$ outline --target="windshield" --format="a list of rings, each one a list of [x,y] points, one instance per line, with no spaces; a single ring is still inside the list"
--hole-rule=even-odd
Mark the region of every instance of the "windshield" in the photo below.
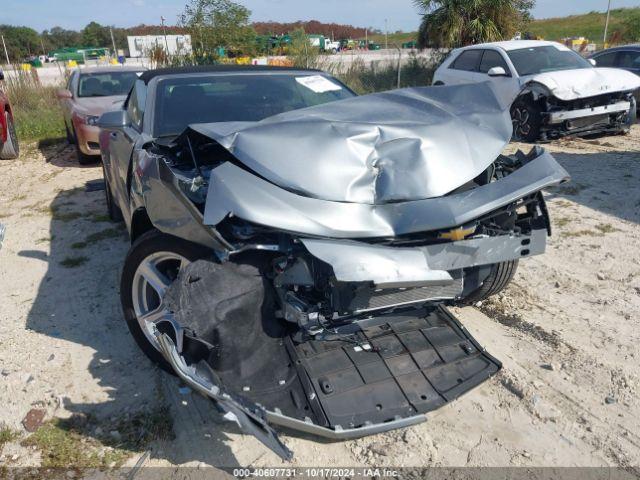
[[[336,80],[324,75],[312,74],[247,74],[196,76],[166,79],[158,82],[154,127],[154,136],[159,137],[180,134],[189,124],[237,121],[258,121],[280,113],[352,97],[356,95]]]
[[[127,95],[141,72],[129,71],[123,72],[95,73],[89,73],[81,74],[79,78],[78,89],[78,97],[92,97],[115,96]]]
[[[545,46],[513,50],[507,53],[519,75],[524,76],[533,75],[553,71],[576,69],[593,68],[590,63],[575,52],[566,47],[560,45],[556,46],[551,45]]]

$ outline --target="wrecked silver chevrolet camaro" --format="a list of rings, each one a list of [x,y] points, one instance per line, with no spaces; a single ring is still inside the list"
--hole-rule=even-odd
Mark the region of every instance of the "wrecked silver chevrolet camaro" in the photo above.
[[[121,111],[105,114],[100,121],[102,152],[110,215],[125,219],[133,241],[123,269],[121,292],[124,313],[134,338],[151,359],[215,402],[220,411],[285,459],[292,454],[278,438],[274,425],[336,439],[352,438],[423,422],[425,414],[459,397],[500,370],[500,362],[489,355],[445,307],[479,301],[503,289],[510,282],[519,260],[543,253],[551,226],[541,189],[568,180],[568,173],[542,148],[506,157],[501,154],[513,131],[508,105],[502,105],[489,84],[405,89],[357,97],[334,78],[320,72],[286,69],[217,69],[145,72]],[[165,122],[157,119],[168,111],[182,113],[189,126],[181,132],[162,133]],[[255,108],[240,114],[242,108],[247,101]]]

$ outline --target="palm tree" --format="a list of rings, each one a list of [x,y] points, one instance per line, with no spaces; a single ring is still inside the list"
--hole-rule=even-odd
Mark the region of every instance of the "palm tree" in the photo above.
[[[510,37],[525,23],[529,20],[529,12],[535,0],[414,0],[416,6],[420,9],[423,16],[419,31],[419,46],[423,48],[428,46],[449,48],[490,41],[495,41]]]

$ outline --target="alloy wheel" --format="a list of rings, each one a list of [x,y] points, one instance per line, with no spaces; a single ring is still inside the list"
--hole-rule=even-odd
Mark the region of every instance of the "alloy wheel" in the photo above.
[[[176,320],[172,312],[165,306],[164,299],[167,290],[176,279],[180,271],[190,263],[185,257],[173,252],[156,252],[145,258],[139,265],[134,275],[132,287],[132,296],[134,311],[142,332],[155,349],[160,350],[154,334],[155,329],[162,324],[167,324],[171,326],[175,334],[176,347],[181,353],[183,342],[183,329]]]
[[[512,116],[513,130],[517,138],[522,138],[527,136],[531,131],[531,127],[530,120],[531,116],[529,110],[523,107],[518,107],[513,110]]]

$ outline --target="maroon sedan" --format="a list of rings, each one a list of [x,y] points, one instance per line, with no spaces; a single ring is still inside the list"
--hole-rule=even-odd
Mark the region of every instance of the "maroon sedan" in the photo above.
[[[12,109],[8,99],[0,85],[0,159],[14,159],[18,157],[19,153],[19,149],[18,140],[14,123]],[[0,69],[0,81],[4,81],[4,74]]]

